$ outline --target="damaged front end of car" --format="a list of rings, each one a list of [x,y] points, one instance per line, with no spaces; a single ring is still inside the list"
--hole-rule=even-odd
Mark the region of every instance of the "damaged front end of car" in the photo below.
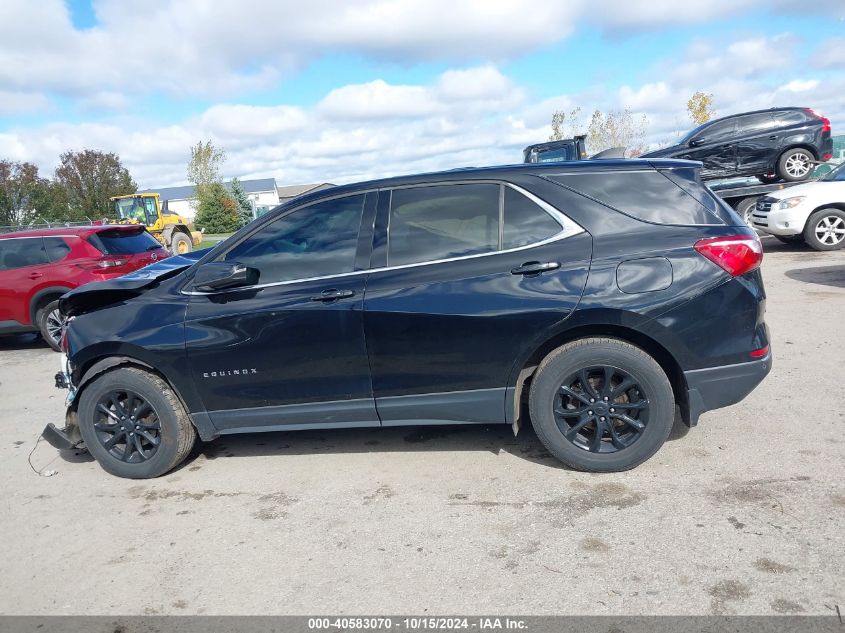
[[[42,433],[42,437],[51,445],[60,450],[68,450],[81,447],[83,443],[78,424],[78,418],[75,405],[77,389],[73,381],[73,368],[68,357],[67,328],[73,317],[69,317],[63,322],[60,341],[61,350],[60,359],[60,370],[54,375],[55,387],[67,391],[65,403],[66,404],[65,425],[61,429],[52,423],[48,423]]]

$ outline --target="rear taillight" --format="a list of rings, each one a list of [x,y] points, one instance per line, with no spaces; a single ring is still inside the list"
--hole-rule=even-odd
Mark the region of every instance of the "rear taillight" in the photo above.
[[[821,120],[822,124],[822,132],[831,132],[831,127],[829,119],[817,113],[811,108],[806,108],[805,111],[809,114]]]
[[[769,354],[770,347],[767,344],[766,346],[752,351],[749,353],[750,357],[755,358],[763,358]]]
[[[118,272],[128,264],[129,260],[128,258],[108,255],[98,259],[78,264],[79,267],[88,270],[113,273]]]
[[[762,262],[763,252],[761,243],[756,236],[731,236],[700,239],[694,246],[695,250],[703,256],[720,267],[734,277],[742,275],[758,268]]]

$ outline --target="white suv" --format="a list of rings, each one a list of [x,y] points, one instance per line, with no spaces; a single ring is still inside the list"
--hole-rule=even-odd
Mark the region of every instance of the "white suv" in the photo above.
[[[805,183],[775,192],[759,199],[752,213],[752,226],[762,232],[770,234],[785,242],[804,241],[813,248],[820,251],[837,250],[845,246],[845,162],[817,181]]]

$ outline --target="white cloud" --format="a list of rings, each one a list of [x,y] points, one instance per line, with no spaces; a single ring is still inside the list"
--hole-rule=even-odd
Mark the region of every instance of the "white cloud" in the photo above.
[[[47,111],[52,108],[50,100],[45,94],[28,92],[6,91],[0,90],[0,116],[30,115]]]
[[[780,90],[788,92],[793,92],[795,93],[811,91],[816,89],[820,84],[819,80],[814,79],[806,80],[800,80],[796,79],[789,82],[782,86],[781,86]]]

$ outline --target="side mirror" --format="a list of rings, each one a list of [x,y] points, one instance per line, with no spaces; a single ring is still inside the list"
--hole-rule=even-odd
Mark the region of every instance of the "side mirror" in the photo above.
[[[204,291],[211,291],[250,286],[257,283],[259,276],[259,271],[236,262],[210,262],[199,267],[194,277],[194,285],[197,290]]]
[[[699,137],[694,139],[692,139],[688,144],[692,147],[696,147],[702,145],[707,142],[707,138],[705,137]]]

